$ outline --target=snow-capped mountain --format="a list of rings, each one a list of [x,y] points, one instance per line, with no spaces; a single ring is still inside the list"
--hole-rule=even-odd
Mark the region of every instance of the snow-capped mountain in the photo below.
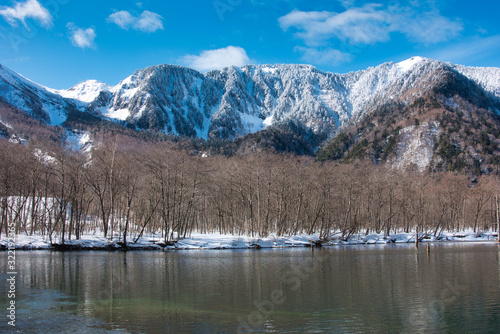
[[[368,159],[376,163],[384,162],[394,167],[402,169],[467,171],[476,174],[489,173],[500,164],[500,107],[499,88],[500,70],[495,68],[475,68],[449,64],[421,58],[413,58],[397,64],[383,64],[370,73],[369,69],[362,75],[373,74],[387,65],[386,73],[395,73],[385,77],[386,79],[397,78],[383,90],[387,93],[374,91],[373,96],[361,110],[362,117],[353,116],[348,124],[329,142],[316,153],[319,159],[353,161],[360,159]],[[364,83],[363,89],[374,86]]]
[[[25,112],[30,116],[51,125],[61,125],[66,119],[69,112],[76,110],[85,110],[86,105],[76,100],[72,100],[65,97],[55,91],[33,82],[14,72],[0,64],[0,98],[6,102]]]
[[[89,104],[89,109],[107,118],[124,121],[130,125],[134,125],[137,129],[152,129],[178,135],[189,136],[207,137],[210,120],[216,106],[220,88],[209,78],[196,71],[184,67],[167,65],[160,65],[137,71],[132,75],[120,82],[117,86],[102,90],[98,97]]]
[[[94,80],[89,80],[78,84],[66,90],[56,90],[48,89],[53,93],[60,95],[65,98],[77,100],[85,103],[89,103],[95,100],[99,95],[102,91],[106,91],[111,89],[110,85]]]
[[[113,87],[94,80],[84,82],[66,90],[52,90],[32,82],[0,66],[0,97],[14,106],[51,124],[62,124],[71,110],[84,111],[140,129],[150,129],[172,134],[205,138],[214,137],[231,139],[291,120],[307,129],[325,138],[331,137],[345,124],[359,121],[366,115],[390,102],[408,104],[431,90],[446,76],[463,76],[479,86],[492,98],[500,98],[500,69],[466,67],[418,57],[414,57],[399,63],[387,63],[361,71],[342,74],[323,72],[309,65],[251,65],[240,67],[231,67],[203,74],[188,68],[171,65],[152,66],[136,72]]]

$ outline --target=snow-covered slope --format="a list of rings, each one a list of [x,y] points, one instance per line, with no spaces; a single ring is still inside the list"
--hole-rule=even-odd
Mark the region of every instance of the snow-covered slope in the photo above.
[[[191,136],[233,138],[261,130],[265,127],[292,120],[315,133],[328,137],[334,134],[339,127],[352,120],[359,120],[366,114],[389,101],[408,103],[427,92],[445,71],[453,70],[448,64],[419,57],[415,57],[400,63],[387,63],[366,70],[344,74],[323,72],[309,65],[251,65],[240,67],[232,67],[210,72],[205,75],[183,67],[164,65],[151,67],[138,71],[115,87],[103,92],[95,109],[105,116],[130,123],[141,129],[155,128],[170,133]]]
[[[160,65],[137,71],[114,87],[102,92],[100,96],[92,103],[90,107],[105,117],[122,120],[134,125],[140,129],[153,129],[184,136],[190,136],[207,137],[210,121],[219,93],[219,89],[215,83],[198,72],[184,67],[168,65]]]
[[[106,91],[112,89],[109,85],[96,80],[89,80],[78,84],[66,90],[49,90],[52,92],[60,95],[65,98],[78,100],[85,103],[89,103],[95,100],[99,95],[102,91]]]
[[[137,72],[106,92],[95,109],[105,116],[134,124],[138,129],[155,128],[169,133],[203,137],[233,138],[258,131],[268,126],[292,120],[320,135],[330,136],[341,126],[353,118],[358,119],[389,99],[408,100],[423,93],[431,86],[430,82],[446,64],[422,58],[414,58],[406,62],[397,64],[388,63],[362,71],[345,74],[335,74],[320,71],[309,65],[260,65],[228,68],[218,71],[212,71],[204,75],[186,68],[166,65],[151,67]]]
[[[461,65],[453,65],[449,64],[457,71],[475,82],[486,91],[500,98],[500,68],[488,67],[469,67]]]
[[[66,98],[45,87],[31,81],[5,67],[0,64],[0,97],[6,102],[25,112],[32,117],[44,121],[49,124],[54,125],[61,125],[66,119],[69,111],[79,109],[84,109],[85,105],[77,103],[77,102]]]
[[[344,74],[336,74],[320,71],[309,65],[267,65],[247,66],[240,68],[231,67],[218,71],[209,72],[207,76],[225,86],[217,110],[212,119],[211,134],[214,135],[218,132],[229,131],[228,135],[248,132],[253,129],[292,119],[317,133],[332,134],[341,126],[352,119],[357,120],[381,105],[394,100],[406,103],[426,93],[443,72],[450,69],[444,63],[419,57],[415,57],[400,63],[387,63],[366,70]],[[248,118],[253,122],[249,125]]]
[[[255,132],[282,122],[292,121],[323,137],[331,137],[344,124],[362,119],[367,114],[389,102],[409,103],[430,91],[445,73],[459,73],[473,81],[493,96],[500,97],[500,69],[463,67],[420,57],[414,57],[399,63],[387,63],[361,71],[342,74],[323,72],[309,65],[251,65],[240,67],[231,67],[203,74],[188,68],[170,65],[154,66],[139,70],[113,87],[94,80],[86,81],[67,90],[51,90],[36,84],[0,66],[0,97],[21,109],[53,124],[59,124],[64,121],[69,109],[74,108],[91,112],[105,118],[118,121],[138,129],[151,129],[184,136],[232,138]]]

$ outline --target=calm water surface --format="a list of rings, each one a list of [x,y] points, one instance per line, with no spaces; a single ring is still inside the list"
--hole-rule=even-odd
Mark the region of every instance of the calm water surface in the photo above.
[[[16,301],[17,307],[17,325],[14,331],[7,324],[5,315],[0,323],[0,332],[37,333],[236,333],[263,332],[278,333],[500,333],[500,247],[493,243],[475,244],[434,244],[429,255],[424,246],[417,250],[411,245],[351,246],[318,249],[313,252],[309,249],[242,250],[159,252],[51,252],[45,251],[17,252],[18,275]],[[6,272],[6,255],[2,255],[0,261],[2,272]],[[4,291],[0,297],[1,305],[8,305],[7,295]]]

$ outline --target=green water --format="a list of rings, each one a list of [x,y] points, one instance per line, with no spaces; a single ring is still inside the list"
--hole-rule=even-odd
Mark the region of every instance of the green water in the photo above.
[[[499,246],[493,243],[470,244],[435,244],[428,255],[425,246],[417,250],[411,245],[386,245],[333,247],[316,250],[305,249],[180,251],[176,252],[49,252],[45,251],[17,252],[16,328],[9,326],[6,319],[8,301],[6,289],[0,297],[3,313],[0,323],[0,333],[247,333],[251,332],[294,333],[500,333],[500,289]],[[6,268],[6,255],[1,254],[0,267]]]

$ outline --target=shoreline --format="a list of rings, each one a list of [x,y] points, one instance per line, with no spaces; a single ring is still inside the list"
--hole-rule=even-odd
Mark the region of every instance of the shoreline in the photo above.
[[[327,241],[321,241],[318,234],[309,235],[305,234],[290,236],[271,236],[260,238],[255,237],[214,234],[207,234],[193,233],[190,237],[180,238],[171,245],[165,245],[159,235],[148,235],[139,239],[137,243],[129,242],[126,246],[116,237],[113,241],[98,235],[84,235],[78,240],[68,240],[63,244],[49,242],[47,236],[36,236],[16,235],[15,250],[26,251],[46,250],[55,251],[165,251],[188,250],[218,250],[292,248],[303,247],[313,248],[326,247],[383,244],[415,244],[413,233],[400,233],[392,234],[386,237],[382,234],[354,235],[347,240],[341,240],[339,236],[333,236]],[[497,232],[485,232],[475,233],[471,231],[463,232],[446,232],[437,237],[423,234],[419,234],[419,244],[441,243],[497,242]],[[3,237],[0,241],[0,251],[8,251],[8,240]]]

